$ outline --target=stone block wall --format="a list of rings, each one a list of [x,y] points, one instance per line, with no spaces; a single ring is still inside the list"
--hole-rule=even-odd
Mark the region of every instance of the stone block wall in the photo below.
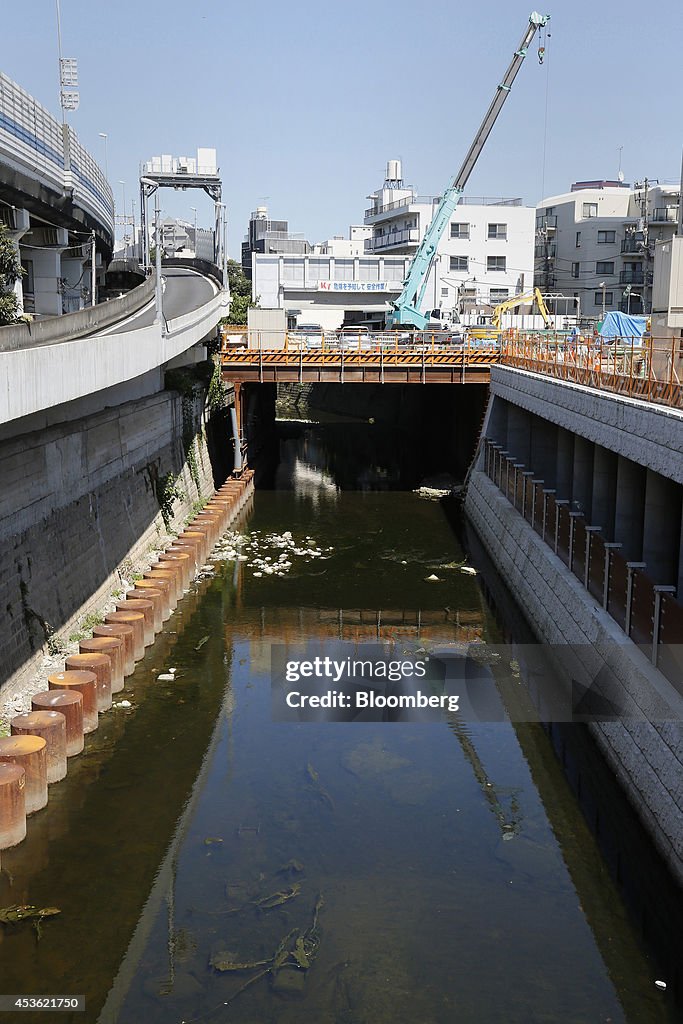
[[[51,636],[67,635],[76,620],[96,608],[116,585],[119,565],[136,562],[182,526],[196,503],[210,498],[215,486],[206,441],[206,421],[202,398],[191,399],[166,390],[157,394],[102,411],[89,417],[17,437],[0,445],[0,699],[34,672],[34,664]],[[167,497],[174,489],[179,498]]]

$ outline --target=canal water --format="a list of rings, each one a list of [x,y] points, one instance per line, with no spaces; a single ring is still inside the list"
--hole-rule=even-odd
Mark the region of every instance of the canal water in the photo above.
[[[493,609],[481,576],[461,571],[470,564],[449,505],[417,496],[402,471],[400,437],[374,423],[283,424],[277,470],[230,537],[213,576],[198,581],[127,684],[126,690],[79,758],[71,760],[68,779],[51,790],[49,806],[30,821],[26,843],[2,856],[0,906],[29,903],[62,911],[43,922],[39,936],[29,923],[0,929],[0,973],[3,993],[85,994],[86,1013],[62,1015],[66,1020],[124,1024],[186,1022],[354,1024],[656,1024],[681,1020],[671,989],[658,989],[667,963],[630,915],[541,725],[469,724],[452,715],[442,722],[274,721],[271,702],[271,646],[314,641],[330,652],[369,642],[399,644],[411,651],[478,640],[506,645],[511,628],[500,608]],[[652,897],[670,909],[672,900],[663,887]],[[594,782],[606,774],[596,758],[589,769]],[[44,1015],[22,1014],[16,1020],[44,1020]],[[157,680],[172,667],[173,682]]]

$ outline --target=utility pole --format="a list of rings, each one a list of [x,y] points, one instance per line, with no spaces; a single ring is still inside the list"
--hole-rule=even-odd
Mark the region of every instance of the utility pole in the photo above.
[[[647,313],[648,268],[650,255],[649,244],[649,226],[648,197],[649,181],[645,177],[644,182],[643,226],[643,250],[644,260],[643,279],[642,300],[643,314]],[[630,310],[630,295],[629,297],[629,312]]]
[[[160,210],[159,191],[158,188],[155,197],[155,234],[156,276],[155,299],[156,312],[155,323],[159,322],[162,338],[165,334],[162,302],[161,255],[161,225]]]
[[[95,231],[93,230],[91,234],[91,306],[95,307],[96,301],[96,240]]]

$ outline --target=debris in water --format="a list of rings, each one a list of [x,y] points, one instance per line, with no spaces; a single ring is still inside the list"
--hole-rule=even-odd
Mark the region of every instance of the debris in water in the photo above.
[[[251,961],[240,962],[233,953],[226,951],[222,951],[212,956],[209,962],[211,967],[220,972],[251,970],[271,963],[271,960]]]
[[[204,635],[195,647],[195,651],[199,651],[210,639],[210,635]]]
[[[299,895],[301,888],[301,883],[296,883],[288,889],[279,891],[262,898],[252,901],[252,904],[260,910],[265,910],[274,908],[283,904],[295,898]]]
[[[655,983],[656,987],[664,991],[667,987],[667,983],[661,980],[656,980]]]
[[[465,565],[461,567],[460,571],[465,574],[474,576],[477,575],[477,570],[470,566]]]
[[[215,837],[212,836],[205,838],[204,843],[206,846],[217,844],[222,844],[224,840],[220,837]]]
[[[172,673],[163,673],[157,676],[157,681],[174,681],[175,675]]]
[[[25,920],[36,919],[41,920],[45,918],[57,915],[61,913],[61,909],[54,907],[39,908],[32,905],[13,905],[8,907],[0,909],[0,923],[5,924],[14,924]]]
[[[425,581],[431,582],[440,581],[440,578],[434,574],[431,574],[431,575],[425,578]]]
[[[132,707],[131,701],[125,700],[120,701],[113,705],[116,708],[128,708]]]

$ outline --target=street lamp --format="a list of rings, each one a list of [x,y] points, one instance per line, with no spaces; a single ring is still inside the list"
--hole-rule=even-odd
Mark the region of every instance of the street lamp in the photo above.
[[[105,177],[108,181],[108,171],[107,148],[107,140],[108,136],[107,133],[99,132],[99,137],[103,139],[104,145],[104,157],[105,173]]]
[[[606,282],[603,281],[599,283],[598,287],[602,289],[602,317],[604,321],[606,313]]]

